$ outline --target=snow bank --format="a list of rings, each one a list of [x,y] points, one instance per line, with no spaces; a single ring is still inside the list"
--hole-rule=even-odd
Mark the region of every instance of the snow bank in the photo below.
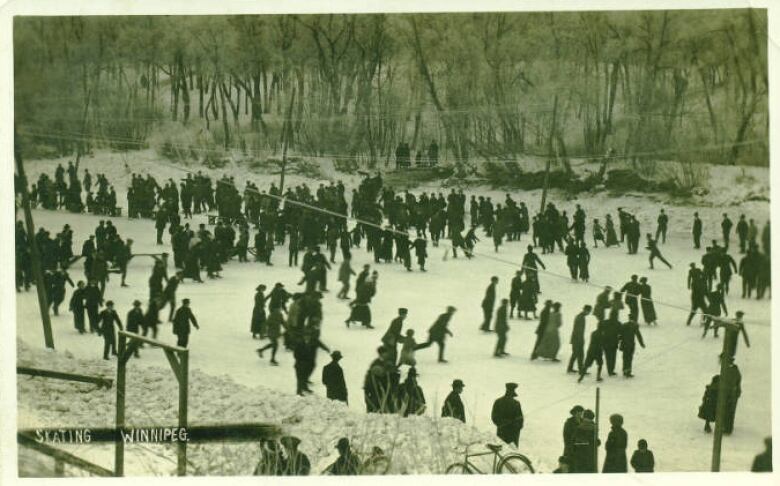
[[[312,474],[318,474],[336,458],[335,443],[341,437],[349,437],[355,450],[365,458],[373,446],[380,446],[391,459],[390,474],[443,473],[447,466],[462,459],[463,451],[470,445],[472,451],[479,451],[485,443],[497,441],[494,436],[450,418],[412,417],[404,418],[397,415],[364,414],[350,410],[343,404],[315,396],[300,397],[260,387],[252,388],[237,384],[231,378],[213,376],[197,371],[190,371],[189,421],[193,425],[255,422],[279,424],[284,434],[297,436],[302,440],[300,448],[312,460]],[[19,427],[111,427],[114,423],[116,391],[99,389],[92,385],[50,379],[21,377],[18,383]],[[157,367],[134,366],[131,360],[127,377],[126,424],[137,426],[161,426],[176,424],[177,398],[176,383],[171,370]],[[187,449],[191,475],[246,475],[252,473],[259,457],[258,444],[193,444]],[[70,354],[34,350],[18,341],[18,365],[44,367],[69,372],[77,372],[114,378],[116,361],[74,359]],[[127,445],[127,474],[175,474],[175,448],[170,446],[144,445]],[[112,446],[95,444],[66,449],[107,467],[112,467]],[[534,460],[534,466],[549,470],[549,466]]]

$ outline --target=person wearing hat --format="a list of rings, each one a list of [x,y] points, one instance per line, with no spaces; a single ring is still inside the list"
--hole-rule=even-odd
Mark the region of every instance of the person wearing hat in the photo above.
[[[502,440],[508,444],[518,445],[520,433],[524,425],[524,419],[522,409],[520,402],[515,399],[517,395],[516,390],[519,384],[515,383],[505,383],[506,390],[504,395],[496,400],[493,405],[491,415],[492,422],[497,426],[497,436]]]
[[[573,458],[574,446],[574,434],[582,418],[582,413],[584,412],[584,408],[579,405],[575,405],[570,411],[570,417],[567,418],[564,424],[563,431],[564,450],[562,455],[568,458]]]
[[[578,383],[582,381],[587,373],[588,375],[588,370],[594,362],[597,364],[597,381],[602,381],[601,373],[603,365],[604,347],[603,343],[604,339],[604,331],[607,321],[600,321],[598,324],[596,329],[591,333],[588,348],[583,366],[579,371]]]
[[[360,460],[351,450],[350,444],[348,438],[342,438],[337,441],[336,449],[338,450],[339,456],[335,462],[326,468],[323,474],[336,475],[358,475],[360,470]]]
[[[582,416],[580,421],[574,432],[573,442],[572,473],[597,473],[597,465],[595,461],[595,451],[601,441],[596,438],[595,414],[590,410],[586,410],[582,412]]]
[[[401,385],[399,389],[399,408],[402,412],[404,417],[411,415],[420,415],[424,414],[426,407],[426,400],[422,389],[417,382],[418,373],[415,366],[409,368],[406,380]]]
[[[330,349],[323,343],[319,339],[318,331],[316,329],[308,328],[302,331],[301,339],[295,342],[293,351],[295,362],[294,367],[296,374],[296,393],[302,396],[306,393],[313,393],[309,388],[311,375],[316,367],[316,358],[318,349],[322,349],[330,354]]]
[[[261,283],[256,289],[256,293],[254,299],[254,304],[250,329],[253,339],[263,337],[266,318],[265,303],[271,295],[267,297],[263,294],[267,287]]]
[[[326,388],[326,396],[328,399],[340,401],[348,404],[348,394],[343,371],[339,363],[342,358],[341,352],[337,350],[331,353],[332,361],[323,367],[322,374],[322,382]]]
[[[483,313],[483,322],[480,328],[481,331],[486,332],[490,332],[490,323],[491,321],[496,298],[496,288],[498,281],[498,277],[494,276],[490,278],[490,283],[486,289],[484,297],[481,306]]]
[[[277,282],[268,297],[269,305],[269,311],[272,311],[277,308],[281,308],[282,310],[287,311],[286,304],[287,300],[291,297],[291,294],[285,289],[283,283]]]
[[[408,309],[404,308],[398,308],[398,316],[392,320],[386,332],[383,336],[381,340],[382,343],[394,351],[394,355],[397,354],[397,346],[398,342],[403,341],[402,330],[404,321],[408,314]],[[397,356],[394,356],[393,360],[397,362]]]
[[[540,289],[538,281],[538,269],[537,264],[546,270],[546,267],[537,254],[534,253],[532,244],[527,246],[527,253],[523,256],[522,267],[526,274],[526,278],[533,280],[535,283],[537,293],[540,293]]]
[[[173,321],[173,332],[177,337],[177,346],[187,348],[189,336],[191,329],[190,324],[194,325],[197,330],[199,326],[195,317],[189,305],[191,300],[185,298],[182,302],[182,306],[177,309]]]
[[[729,342],[729,346],[727,350],[727,355],[734,359],[736,354],[739,337],[740,333],[744,339],[746,345],[749,349],[750,344],[743,320],[744,312],[740,310],[735,313],[735,319],[732,320],[730,324],[736,328],[738,334],[735,339],[731,339]]]
[[[113,301],[106,301],[106,307],[100,314],[100,333],[104,339],[104,347],[103,360],[109,360],[108,354],[110,349],[112,355],[117,355],[116,348],[116,341],[114,323],[115,323],[122,329],[122,323],[115,310]]]
[[[464,406],[460,396],[465,385],[461,379],[455,379],[452,384],[452,390],[446,398],[442,410],[442,417],[451,417],[466,423],[465,416]]]
[[[421,349],[429,347],[434,343],[438,344],[439,351],[438,356],[438,362],[443,363],[448,363],[444,358],[444,353],[446,336],[454,337],[448,327],[449,322],[454,314],[456,310],[454,306],[448,306],[445,313],[441,314],[429,329],[428,334],[429,334],[427,342],[417,346],[417,349]]]
[[[123,243],[120,238],[117,242],[118,243],[115,258],[115,263],[119,270],[121,277],[121,287],[128,287],[125,281],[126,280],[127,268],[130,260],[133,258],[132,249],[133,239],[128,239]]]
[[[398,384],[400,378],[398,369],[392,359],[392,351],[385,346],[380,346],[377,350],[377,356],[370,365],[365,375],[363,388],[364,392],[364,398],[367,413],[393,413],[395,409]]]
[[[301,441],[299,438],[292,436],[284,436],[279,441],[284,449],[285,460],[284,461],[284,470],[283,474],[289,476],[308,476],[311,469],[311,464],[309,458],[302,452],[298,448]]]
[[[144,314],[139,300],[134,300],[132,309],[128,312],[126,320],[126,331],[138,334],[143,326],[144,320]],[[134,353],[135,357],[139,356],[137,347]]]
[[[611,428],[605,446],[606,454],[603,465],[602,473],[627,473],[627,459],[626,452],[628,440],[627,432],[623,428],[623,417],[618,414],[614,414],[609,417]]]

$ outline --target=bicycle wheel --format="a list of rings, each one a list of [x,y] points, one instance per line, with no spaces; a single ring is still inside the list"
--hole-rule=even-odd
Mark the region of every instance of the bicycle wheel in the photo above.
[[[466,464],[462,463],[455,463],[446,468],[445,474],[451,475],[458,475],[471,474],[471,471]]]
[[[535,473],[530,460],[522,454],[514,454],[505,455],[498,464],[497,469],[498,474],[522,474]]]

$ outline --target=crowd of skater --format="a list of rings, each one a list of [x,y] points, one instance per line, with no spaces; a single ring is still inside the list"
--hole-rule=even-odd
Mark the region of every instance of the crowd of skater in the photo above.
[[[506,358],[510,322],[513,317],[539,320],[531,358],[559,362],[563,304],[547,298],[536,315],[541,290],[537,272],[546,270],[543,259],[557,251],[564,253],[572,280],[590,281],[586,212],[577,204],[571,218],[552,203],[529,220],[528,208],[507,194],[503,204],[481,196],[468,200],[462,191],[434,194],[397,193],[384,185],[380,176],[366,177],[348,201],[342,183],[321,184],[314,192],[302,184],[283,193],[272,184],[267,194],[249,182],[241,195],[232,178],[223,177],[214,185],[209,177],[190,173],[178,186],[172,179],[160,186],[152,177],[133,174],[128,193],[128,217],[153,218],[159,245],[168,233],[172,263],[167,252],[139,255],[132,252],[132,239],[123,238],[110,220],[101,220],[77,255],[73,250],[73,232],[67,224],[53,237],[42,227],[34,237],[39,249],[49,304],[56,316],[69,286],[74,287],[69,303],[77,332],[102,336],[104,360],[116,353],[115,327],[124,326],[112,301],[106,297],[110,274],[124,287],[128,264],[133,258],[150,257],[153,261],[147,305],[136,299],[124,322],[125,330],[156,337],[165,306],[179,346],[186,347],[198,322],[187,298],[177,307],[176,291],[183,280],[203,283],[201,271],[210,279],[220,279],[223,266],[233,259],[272,265],[275,248],[287,245],[287,265],[301,268],[300,290],[290,292],[283,283],[257,286],[250,326],[251,337],[269,341],[256,352],[275,366],[280,346],[293,354],[297,394],[309,394],[319,349],[330,353],[331,362],[321,369],[327,398],[348,402],[348,392],[340,362],[342,354],[321,341],[323,318],[322,294],[328,291],[328,273],[337,268],[338,298],[350,301],[350,314],[344,324],[375,328],[370,305],[378,290],[379,272],[366,263],[357,273],[352,266],[352,251],[365,243],[376,264],[399,262],[412,272],[412,250],[420,271],[425,271],[429,241],[437,248],[441,239],[450,239],[453,257],[475,258],[478,230],[491,241],[495,253],[505,241],[519,241],[530,232],[530,241],[520,269],[512,276],[508,298],[497,296],[498,277],[492,277],[480,305],[484,318],[478,330],[497,334],[493,357]],[[596,364],[596,380],[601,381],[604,363],[609,377],[616,376],[617,356],[622,353],[622,376],[632,378],[635,346],[646,347],[639,324],[658,325],[649,277],[632,275],[620,289],[605,288],[576,315],[569,343],[572,351],[566,370],[582,381]],[[687,325],[701,312],[702,338],[711,330],[718,337],[720,316],[729,316],[726,303],[732,275],[742,277],[742,298],[764,298],[769,288],[769,226],[761,230],[742,214],[735,225],[724,215],[721,240],[712,240],[698,264],[690,263],[687,279],[692,301]],[[415,353],[436,344],[438,362],[446,363],[446,341],[454,336],[449,326],[457,308],[449,305],[429,328],[426,339],[403,327],[410,310],[401,308],[381,338],[375,359],[369,366],[361,389],[368,413],[426,414],[425,395],[419,383]],[[104,176],[97,175],[97,197],[90,198],[91,178],[80,182],[71,164],[67,170],[70,184],[64,184],[64,169],[58,167],[53,184],[44,174],[30,195],[46,209],[62,208],[112,215],[117,196]],[[629,254],[637,254],[642,233],[637,217],[619,208],[616,227],[610,215],[592,221],[593,246],[626,246]],[[524,420],[514,384],[509,383],[505,395],[497,400],[491,417],[501,440],[517,445]],[[712,404],[719,392],[728,394],[732,432],[740,381],[731,379],[723,391],[716,376],[708,387],[699,413],[708,432],[714,415]],[[16,229],[16,290],[28,289],[33,282],[29,238],[20,222]],[[660,252],[669,230],[669,217],[661,210],[654,233],[645,233],[650,270],[657,260],[673,268]],[[465,384],[456,378],[440,415],[465,421],[465,411],[459,396]],[[583,464],[572,447],[562,456],[561,472],[595,472],[595,464]],[[189,222],[195,214],[215,211],[221,216],[212,229]],[[694,248],[700,248],[703,231],[701,219],[695,213],[691,233]],[[71,267],[82,258],[84,279],[74,284]],[[733,226],[738,239],[739,263],[729,253]],[[648,469],[647,444],[636,459],[640,469]],[[599,324],[585,339],[586,317],[594,316]],[[579,410],[577,426],[588,427],[587,411]],[[86,206],[81,205],[81,186],[88,194]],[[603,469],[625,468],[625,457],[615,465]],[[737,312],[733,321],[741,324],[743,313]],[[347,216],[358,220],[350,229]],[[349,297],[355,277],[354,298]],[[747,346],[747,332],[740,326]]]

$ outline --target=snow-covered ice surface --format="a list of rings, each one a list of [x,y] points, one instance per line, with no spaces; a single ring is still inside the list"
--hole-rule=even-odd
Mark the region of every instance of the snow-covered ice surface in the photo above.
[[[542,272],[540,300],[563,302],[564,325],[561,330],[561,363],[529,360],[536,322],[512,319],[507,349],[511,356],[501,360],[491,358],[496,336],[479,332],[482,296],[492,274],[499,276],[498,297],[506,297],[516,267],[487,257],[492,256],[519,264],[529,238],[505,244],[495,256],[489,237],[476,245],[483,256],[443,260],[444,247],[429,249],[428,273],[407,272],[399,265],[377,265],[380,275],[377,295],[372,304],[375,330],[343,326],[349,310],[345,302],[336,299],[335,269],[328,275],[330,291],[322,300],[325,314],[322,341],[345,355],[342,362],[350,395],[350,415],[362,424],[362,381],[382,334],[399,307],[410,308],[407,324],[423,340],[430,325],[448,304],[458,308],[450,327],[455,336],[447,341],[448,364],[436,364],[436,346],[417,353],[419,378],[429,404],[427,415],[438,415],[453,378],[460,378],[467,384],[463,395],[468,423],[491,435],[490,410],[493,400],[503,394],[504,382],[515,381],[526,418],[519,449],[539,462],[541,471],[551,471],[562,450],[561,426],[573,404],[594,408],[596,382],[592,375],[577,385],[576,376],[565,374],[572,320],[584,304],[592,304],[599,289]],[[608,432],[607,416],[622,413],[629,436],[629,453],[640,438],[647,439],[660,471],[708,471],[712,436],[702,433],[703,422],[696,417],[704,387],[717,372],[721,340],[700,338],[701,327],[685,327],[686,312],[657,304],[658,328],[641,327],[648,349],[637,349],[634,366],[635,378],[607,377],[601,385],[601,438]],[[189,297],[202,328],[190,335],[191,371],[199,376],[224,375],[247,388],[262,386],[289,395],[295,388],[292,354],[279,351],[280,367],[272,367],[253,352],[261,342],[252,340],[249,330],[254,290],[259,283],[281,282],[294,291],[301,272],[286,266],[286,248],[276,248],[273,265],[228,263],[220,280],[199,284],[187,282],[178,290],[178,299]],[[704,242],[719,237],[721,213],[728,212],[734,222],[742,211],[762,227],[769,216],[768,202],[749,201],[726,207],[705,203],[695,206],[665,206],[672,232],[661,251],[676,268],[648,270],[647,252],[628,256],[623,248],[592,248],[591,283],[621,287],[632,273],[648,276],[655,300],[687,308],[690,300],[685,281],[688,262],[699,262],[701,253],[692,249],[689,231],[694,209],[704,219]],[[743,309],[752,347],[739,346],[737,361],[744,375],[734,434],[724,439],[722,470],[749,470],[754,455],[762,450],[762,439],[771,431],[770,352],[770,302],[739,298],[739,277],[734,278],[727,302],[730,313]],[[587,212],[589,222],[623,207],[639,216],[643,233],[654,231],[660,196],[611,196],[601,193],[566,202],[554,191],[550,199],[571,215],[576,201]],[[136,298],[145,302],[148,296],[147,281],[153,263],[146,257],[132,260],[128,275],[129,289],[120,289],[114,276],[106,289],[106,298],[114,300],[122,318]],[[76,334],[69,313],[52,318],[58,355],[68,350],[79,358],[101,358],[102,339]],[[232,405],[245,399],[229,394],[220,398],[193,390],[190,417],[231,422],[247,413]],[[35,224],[57,232],[66,221],[75,231],[74,251],[79,251],[83,241],[100,219],[93,216],[35,210]],[[35,349],[44,346],[34,291],[17,296],[17,336]],[[152,221],[111,218],[122,236],[134,239],[134,253],[158,252]],[[125,206],[123,183],[130,178],[120,153],[85,158],[82,166],[105,174],[116,186],[121,205]],[[158,180],[183,177],[184,173],[167,164],[158,166],[152,153],[141,153],[130,162],[136,172],[151,171]],[[309,454],[327,442],[330,448],[344,429],[313,423],[324,442],[300,445]],[[149,403],[139,397],[137,404],[153,417],[168,417],[175,410],[173,388],[169,405]],[[256,181],[261,189],[278,179],[233,168],[211,174],[233,173],[242,188],[246,177]],[[147,349],[132,365],[168,368],[163,353]],[[550,272],[567,276],[565,257],[559,253],[542,257]],[[42,171],[52,174],[57,161],[27,162],[31,181]],[[419,419],[384,417],[370,423],[414,428]],[[741,189],[730,185],[734,200],[740,201],[764,179],[759,175]],[[513,199],[524,201],[532,209],[538,206],[539,191],[513,192]],[[321,351],[314,377],[316,394],[325,396],[318,374],[329,357]],[[353,252],[353,269],[374,261],[362,248]],[[492,196],[495,202],[503,202],[505,191],[472,189],[465,192]],[[169,324],[161,326],[160,340],[176,343]],[[80,261],[70,274],[82,279]],[[288,183],[296,184],[304,179],[294,175]],[[276,418],[280,420],[289,415],[284,408]],[[588,334],[596,322],[589,320]],[[350,188],[350,177],[341,177]]]

